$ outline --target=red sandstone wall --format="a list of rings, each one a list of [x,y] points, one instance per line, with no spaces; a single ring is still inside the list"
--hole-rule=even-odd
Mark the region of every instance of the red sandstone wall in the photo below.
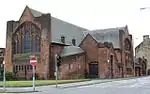
[[[85,74],[85,55],[83,54],[79,54],[77,55],[76,55],[65,57],[62,59],[62,63],[63,61],[62,65],[59,70],[60,70],[60,79],[73,79],[84,78]]]

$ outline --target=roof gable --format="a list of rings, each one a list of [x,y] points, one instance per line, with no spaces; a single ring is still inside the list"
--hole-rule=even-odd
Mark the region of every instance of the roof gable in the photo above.
[[[51,33],[52,41],[59,42],[61,42],[61,36],[64,36],[65,38],[65,44],[73,45],[72,43],[72,39],[75,39],[76,41],[76,45],[78,46],[84,38],[85,36],[83,31],[86,31],[87,29],[81,27],[67,22],[51,16],[51,31],[52,31]],[[27,6],[26,7],[23,12],[21,17],[20,18],[20,19],[22,23],[25,21],[31,20],[30,21],[34,20],[35,17],[40,17],[43,13],[36,10],[32,9]]]
[[[87,34],[84,38],[79,45],[80,47],[82,45],[84,41],[86,41],[87,38],[90,37],[94,40],[96,41],[94,42],[98,42],[96,43],[100,42],[98,41],[90,34]]]
[[[74,55],[80,54],[85,52],[79,47],[73,46],[67,46],[65,47],[64,48],[60,53],[60,56],[63,57]]]
[[[33,14],[31,12],[29,7],[27,6],[26,6],[19,20],[22,24],[24,21],[32,21],[34,18]]]

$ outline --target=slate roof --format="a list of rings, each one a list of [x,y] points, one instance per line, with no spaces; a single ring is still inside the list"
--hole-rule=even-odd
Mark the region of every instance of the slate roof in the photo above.
[[[38,17],[42,15],[43,13],[36,10],[32,9],[28,7],[30,10],[30,11],[34,17]]]
[[[64,36],[65,38],[65,43],[68,44],[72,45],[72,40],[73,38],[76,39],[76,45],[78,46],[82,40],[83,40],[85,36],[83,32],[83,31],[87,31],[87,29],[74,25],[65,21],[63,21],[54,17],[51,17],[51,25],[52,37],[52,41],[59,42],[61,42],[61,36]],[[31,12],[34,17],[38,17],[42,15],[44,13],[35,10],[28,7],[29,8]]]
[[[60,56],[63,57],[74,55],[84,53],[84,52],[80,47],[74,46],[68,46],[64,47],[64,49],[60,52]]]
[[[111,42],[113,44],[114,48],[120,48],[120,43],[119,34],[119,30],[124,29],[124,27],[121,27],[117,28],[112,28],[106,29],[94,30],[88,33],[91,35],[92,35],[95,40],[102,43],[107,42]]]

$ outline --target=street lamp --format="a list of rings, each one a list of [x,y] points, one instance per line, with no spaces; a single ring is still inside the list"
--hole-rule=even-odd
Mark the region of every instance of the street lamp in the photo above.
[[[4,67],[3,70],[4,70],[3,75],[3,88],[5,92],[6,86],[6,81],[5,70],[6,72],[5,67],[5,59],[3,62]]]
[[[141,10],[150,9],[150,7],[143,7],[141,8],[139,9]]]

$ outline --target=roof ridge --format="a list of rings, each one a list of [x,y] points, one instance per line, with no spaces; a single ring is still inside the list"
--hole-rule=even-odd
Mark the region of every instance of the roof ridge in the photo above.
[[[122,26],[118,27],[115,27],[105,28],[92,30],[91,31],[104,30],[117,29],[121,29],[127,27],[125,26],[120,27]]]

